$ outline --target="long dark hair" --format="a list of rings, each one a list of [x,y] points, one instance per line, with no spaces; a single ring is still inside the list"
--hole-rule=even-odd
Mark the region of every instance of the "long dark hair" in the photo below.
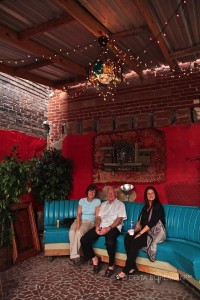
[[[153,206],[158,203],[160,203],[160,202],[157,190],[156,191],[155,187],[151,186],[149,186],[145,188],[144,192],[144,196],[145,206],[148,207],[149,207],[149,201],[148,203],[147,193],[149,189],[150,191],[150,189],[154,191],[155,195],[155,198],[152,204]]]
[[[88,196],[88,192],[91,191],[95,191],[95,198],[97,194],[97,192],[98,190],[96,185],[92,184],[88,185],[88,187],[86,189],[86,193],[85,191],[86,195],[87,196]]]

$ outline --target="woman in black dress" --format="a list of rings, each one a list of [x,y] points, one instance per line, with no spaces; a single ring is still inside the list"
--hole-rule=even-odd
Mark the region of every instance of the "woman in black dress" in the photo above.
[[[147,252],[151,261],[155,261],[156,247],[156,243],[160,242],[165,240],[166,236],[164,225],[165,225],[164,214],[164,208],[160,202],[158,194],[155,188],[150,186],[145,189],[144,194],[144,198],[145,204],[141,212],[135,227],[134,231],[134,235],[126,234],[124,241],[127,257],[125,265],[121,272],[117,275],[115,277],[116,280],[126,280],[128,275],[132,275],[137,271],[136,260],[139,250],[143,248],[143,250]]]

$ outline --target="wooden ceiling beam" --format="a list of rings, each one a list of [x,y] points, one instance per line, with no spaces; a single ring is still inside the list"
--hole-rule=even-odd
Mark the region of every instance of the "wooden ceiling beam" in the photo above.
[[[154,37],[159,41],[158,45],[160,48],[163,54],[166,61],[170,67],[172,69],[173,69],[178,66],[177,65],[171,58],[168,50],[164,40],[161,34],[160,35],[160,30],[154,17],[154,16],[149,7],[148,2],[147,0],[134,0],[134,2],[136,5],[141,14],[144,18],[150,29]]]
[[[137,28],[130,30],[122,32],[117,33],[115,34],[111,34],[110,37],[111,40],[120,40],[122,38],[129,37],[127,36],[132,36],[136,35],[140,33],[149,31],[149,28],[146,26],[138,28]]]
[[[56,3],[66,11],[75,19],[85,28],[96,37],[99,38],[97,37],[105,35],[107,36],[110,34],[109,33],[97,20],[79,5],[76,1],[77,0],[56,0]]]
[[[53,64],[53,61],[49,60],[41,60],[43,61],[38,61],[30,64],[24,65],[26,66],[21,66],[16,69],[19,71],[26,72],[36,69],[38,69],[45,66]]]
[[[64,15],[60,17],[61,18],[51,20],[45,23],[39,25],[20,32],[18,35],[20,39],[27,39],[35,35],[36,35],[53,30],[56,28],[66,25],[75,20],[74,19],[72,16],[68,15]]]
[[[54,84],[55,88],[57,88],[57,89],[65,87],[69,85],[73,85],[78,84],[76,85],[84,83],[84,78],[80,77],[82,76],[78,76],[75,78],[69,78],[65,80],[64,79],[62,80],[55,81]]]
[[[38,43],[34,41],[28,40],[20,40],[17,33],[14,31],[4,26],[0,25],[0,39],[6,42],[15,46],[19,47],[25,51],[28,51],[28,54],[32,53],[37,56],[42,57],[48,58],[54,62],[56,64],[64,68],[71,73],[79,74],[84,76],[87,77],[88,73],[86,68],[80,65],[73,62],[67,58],[64,57],[59,54],[58,54]]]
[[[50,80],[44,78],[30,73],[26,73],[19,69],[19,70],[16,68],[8,66],[6,66],[1,63],[0,66],[0,72],[2,72],[10,75],[15,77],[19,77],[36,83],[44,85],[50,87],[55,88],[54,82]]]
[[[56,4],[57,3],[75,19],[85,28],[97,38],[104,35],[109,37],[108,38],[110,39],[110,32],[101,24],[90,14],[85,10],[74,0],[56,0]],[[140,78],[143,78],[143,72],[140,66],[136,65],[139,63],[135,60],[131,60],[129,57],[129,54],[125,53],[126,52],[122,50],[118,44],[117,47],[119,51],[117,52],[118,56],[127,66],[138,74]],[[113,51],[116,55],[116,51],[115,48],[112,44],[107,44],[111,51]]]
[[[200,53],[200,44],[189,48],[181,49],[183,50],[176,51],[170,54],[171,59],[177,59],[183,57],[189,56],[195,54]]]

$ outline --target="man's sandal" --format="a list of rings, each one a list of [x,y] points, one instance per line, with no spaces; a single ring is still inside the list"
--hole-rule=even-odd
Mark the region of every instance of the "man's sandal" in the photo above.
[[[115,271],[108,268],[107,269],[105,272],[105,277],[110,278],[113,274],[114,272]]]

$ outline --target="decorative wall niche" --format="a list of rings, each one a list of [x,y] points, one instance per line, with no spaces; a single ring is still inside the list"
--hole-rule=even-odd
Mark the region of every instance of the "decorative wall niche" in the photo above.
[[[165,135],[162,131],[154,129],[142,129],[140,130],[113,133],[111,134],[99,134],[94,139],[94,164],[93,179],[94,183],[131,182],[137,183],[154,182],[162,182],[166,180],[165,167]]]

